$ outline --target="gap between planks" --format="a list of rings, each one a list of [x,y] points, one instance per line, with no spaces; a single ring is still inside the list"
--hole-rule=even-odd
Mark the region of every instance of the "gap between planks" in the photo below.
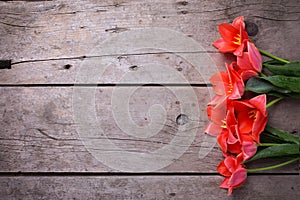
[[[220,176],[220,174],[216,172],[210,172],[212,173],[206,172],[144,172],[140,173],[136,172],[131,173],[125,172],[0,172],[0,177],[11,177],[20,176],[24,177],[28,176],[55,177],[62,177],[66,176],[71,177],[77,176],[82,177],[80,176],[84,177],[91,176],[89,177],[98,176],[100,177],[105,176],[117,176],[128,177],[147,176],[151,177],[158,176]],[[254,173],[248,173],[247,176],[299,176],[299,173],[288,172],[282,173],[271,172],[271,173],[256,172]]]
[[[94,83],[96,84],[0,84],[0,87],[164,87],[168,86],[173,87],[212,87],[212,85],[210,84],[200,84],[202,83],[196,84],[187,84],[181,83],[183,84],[177,83],[163,83],[159,84],[139,83],[131,83],[125,84],[127,83],[111,84],[98,84]]]

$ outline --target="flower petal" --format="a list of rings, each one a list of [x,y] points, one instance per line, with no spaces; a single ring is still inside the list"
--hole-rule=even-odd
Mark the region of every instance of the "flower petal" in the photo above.
[[[262,57],[259,51],[252,42],[247,41],[247,44],[249,59],[255,71],[260,72],[262,69]]]
[[[249,57],[249,53],[248,52],[244,52],[242,56],[237,57],[237,63],[240,69],[245,70],[247,70],[252,69],[252,65],[251,65]]]
[[[232,176],[231,175],[231,174],[227,168],[224,163],[224,160],[220,162],[217,168],[217,171],[222,175],[226,177]]]
[[[236,162],[236,160],[231,156],[229,156],[224,159],[224,163],[228,170],[232,173],[235,171],[237,167]]]
[[[267,115],[266,110],[266,95],[264,94],[262,95],[260,95],[253,98],[249,100],[249,104],[250,103],[258,109],[256,110],[260,110],[258,111],[260,112],[265,116]]]
[[[245,168],[241,167],[239,167],[232,175],[229,179],[227,184],[229,185],[227,186],[230,186],[234,188],[240,186],[244,181],[245,183],[245,181],[247,177],[247,170]]]
[[[222,188],[228,189],[229,188],[228,183],[229,178],[225,178],[220,185],[221,189]]]
[[[253,141],[254,142],[248,141],[246,141],[242,143],[242,148],[244,160],[247,160],[254,156],[257,150],[257,146],[255,142]]]
[[[240,73],[243,80],[244,81],[245,81],[254,76],[256,76],[259,74],[255,71],[251,70],[243,70],[245,71],[242,70],[238,73]]]
[[[235,18],[232,24],[236,29],[239,29],[239,27],[245,28],[244,17],[245,16],[240,16],[236,18]]]
[[[222,128],[218,125],[214,123],[210,123],[205,129],[205,133],[206,133],[212,136],[217,136],[221,134],[222,132]]]
[[[224,40],[224,41],[229,42],[231,42],[235,40],[235,38],[239,33],[239,29],[237,29],[233,26],[231,24],[225,23],[223,24],[221,24],[218,26],[219,32],[221,36]]]
[[[225,95],[226,93],[226,85],[228,85],[228,74],[225,72],[220,72],[215,74],[210,78],[211,85],[212,83],[214,91],[217,95]]]

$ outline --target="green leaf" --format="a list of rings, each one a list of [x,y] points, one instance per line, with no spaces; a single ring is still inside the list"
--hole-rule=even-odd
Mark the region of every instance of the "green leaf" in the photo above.
[[[284,94],[273,92],[268,93],[269,96],[272,96],[284,98],[288,96],[286,95],[289,95],[289,92],[288,94]]]
[[[287,97],[296,98],[300,98],[300,93],[296,93],[294,92],[283,94],[275,92],[268,92],[270,93],[266,93],[270,96],[280,97],[283,98]]]
[[[273,135],[277,136],[278,137],[284,141],[294,143],[299,145],[299,137],[296,136],[291,134],[292,133],[285,132],[274,128],[268,125],[266,125],[265,130],[272,134]]]
[[[264,65],[269,71],[277,75],[282,75],[291,76],[300,77],[300,62],[291,62],[284,65],[274,65],[266,63]]]
[[[299,145],[297,144],[280,144],[277,146],[272,146],[264,149],[256,153],[248,162],[263,158],[267,158],[278,157],[295,155],[299,155]]]
[[[286,93],[290,93],[292,91],[278,87],[269,82],[264,80],[261,78],[256,77],[252,77],[247,81],[246,88],[251,91],[258,93],[265,93],[274,92],[286,94]]]
[[[268,81],[274,85],[278,87],[284,88],[293,92],[295,92],[299,93],[300,91],[300,77],[291,77],[280,75],[276,75],[274,76],[262,77],[260,78]]]
[[[300,98],[300,93],[290,93],[286,94],[286,96],[294,98]]]

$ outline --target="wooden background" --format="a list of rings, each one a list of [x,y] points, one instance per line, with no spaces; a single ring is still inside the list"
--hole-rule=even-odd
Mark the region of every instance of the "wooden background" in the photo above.
[[[228,22],[241,15],[245,16],[252,39],[258,47],[290,60],[299,60],[300,32],[299,16],[300,5],[298,0],[269,1],[255,0],[238,1],[156,0],[88,0],[58,1],[0,1],[0,57],[1,61],[0,78],[0,199],[227,199],[295,199],[300,196],[299,163],[263,173],[250,173],[247,182],[230,197],[226,197],[228,191],[217,188],[222,180],[216,171],[216,166],[223,159],[220,150],[216,147],[204,158],[199,158],[199,153],[204,137],[203,130],[208,121],[205,115],[205,106],[209,99],[209,87],[195,72],[195,67],[174,52],[148,51],[118,55],[105,55],[114,61],[111,66],[100,78],[95,92],[97,116],[107,137],[117,145],[129,151],[142,152],[150,152],[167,144],[182,126],[187,126],[198,130],[194,141],[183,155],[168,166],[157,171],[133,173],[117,171],[103,164],[88,151],[79,137],[72,107],[72,98],[76,76],[83,61],[105,56],[98,54],[90,54],[91,50],[105,40],[130,30],[155,27],[166,28],[180,32],[201,44],[206,51],[200,52],[181,52],[189,55],[202,53],[209,55],[221,70],[230,57],[219,53],[210,44],[218,38],[217,24]],[[196,127],[190,119],[183,122],[176,120],[180,114],[181,103],[172,94],[172,90],[181,91],[188,89],[188,85],[172,82],[166,87],[160,86],[161,82],[144,82],[145,86],[138,88],[135,82],[124,84],[120,77],[128,73],[138,73],[146,61],[170,65],[188,80],[196,94],[201,115]],[[111,100],[113,91],[119,87],[137,90],[129,102],[133,119],[138,124],[146,127],[149,122],[148,111],[153,104],[160,104],[166,111],[166,118],[158,134],[150,138],[137,138],[124,133],[118,126],[111,111]],[[285,100],[270,109],[270,123],[279,128],[298,133],[300,129],[298,118],[300,111],[299,102],[295,100]],[[250,165],[252,167],[274,163],[273,161],[262,162]],[[203,75],[205,80],[211,75],[209,70]]]

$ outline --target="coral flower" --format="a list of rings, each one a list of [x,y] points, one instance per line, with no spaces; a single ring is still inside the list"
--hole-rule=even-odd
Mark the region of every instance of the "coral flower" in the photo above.
[[[227,112],[226,107],[227,102],[226,99],[222,99],[224,100],[220,102],[219,101],[217,105],[213,104],[209,104],[207,108],[207,113],[208,117],[211,121],[211,123],[206,127],[205,132],[209,134],[209,135],[216,136],[220,135],[224,130],[225,132],[224,128],[226,128],[225,123],[226,114]]]
[[[228,195],[230,195],[231,194],[233,189],[237,188],[244,183],[247,177],[247,171],[243,166],[241,163],[242,161],[241,157],[236,157],[228,156],[218,165],[217,169],[219,173],[225,177],[224,181],[221,183],[220,187],[228,189]]]
[[[264,94],[255,97],[249,100],[239,101],[237,101],[233,102],[234,110],[236,118],[238,122],[238,126],[240,134],[250,134],[253,139],[254,140],[259,143],[259,136],[261,132],[263,132],[268,120],[267,116],[266,105],[266,95]]]
[[[217,140],[219,145],[221,148],[224,155],[225,156],[233,155],[237,155],[241,154],[243,158],[243,160],[246,160],[250,158],[256,153],[257,147],[256,143],[249,134],[244,134],[240,133],[238,125],[238,122],[235,116],[234,109],[232,105],[234,101],[229,106],[226,118],[226,122],[224,126],[224,128],[225,126],[227,131],[222,131],[222,133],[218,136]]]
[[[224,131],[217,137],[217,141],[222,150],[223,155],[226,156],[233,155],[237,156],[240,155],[243,159],[243,161],[247,160],[254,156],[257,150],[257,146],[255,141],[247,134],[243,134],[238,136],[238,137],[242,136],[241,137],[240,139],[228,131]],[[236,129],[238,129],[237,127],[236,125]]]
[[[244,83],[241,76],[238,73],[233,67],[237,64],[234,62],[229,65],[229,67],[226,63],[226,66],[227,72],[220,72],[215,74],[210,78],[210,82],[212,83],[214,91],[218,96],[228,97],[230,99],[240,99],[244,92]]]
[[[233,52],[234,55],[238,56],[242,56],[244,50],[246,46],[245,41],[249,39],[248,35],[245,29],[244,17],[240,16],[234,20],[232,24],[224,23],[219,25],[218,29],[220,34],[222,38],[219,39],[213,43],[213,47],[214,45],[220,52],[225,53],[229,53]]]
[[[258,50],[252,42],[248,41],[247,42],[247,49],[248,51],[243,53],[243,55],[239,57],[237,57],[237,69],[236,69],[242,77],[244,81],[249,79],[250,77],[255,76],[262,70],[262,57]]]
[[[232,100],[241,98],[244,92],[244,83],[241,76],[238,73],[233,67],[236,63],[231,63],[228,67],[227,63],[226,66],[227,72],[220,72],[213,75],[210,80],[213,86],[214,91],[216,94],[209,103],[207,110],[207,114],[209,118],[212,122],[206,127],[205,132],[209,134],[214,136],[218,136],[223,130],[227,111],[227,104]]]

